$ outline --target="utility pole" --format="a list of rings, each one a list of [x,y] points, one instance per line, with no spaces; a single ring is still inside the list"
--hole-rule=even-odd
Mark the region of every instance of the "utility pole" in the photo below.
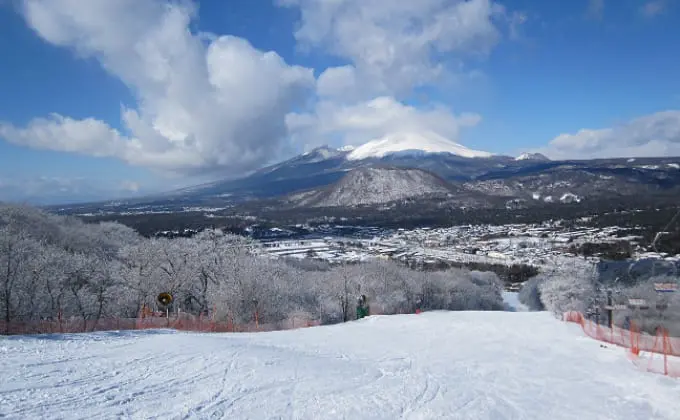
[[[612,290],[608,288],[607,293],[607,311],[609,328],[612,329],[613,327],[613,303]]]
[[[254,318],[256,330],[259,331],[259,312],[258,301],[255,297],[252,301],[253,301],[254,307]]]
[[[652,248],[656,254],[660,254],[657,247],[657,243],[660,237],[668,233],[668,230],[680,215],[680,207],[678,210],[666,226],[661,231],[657,232],[651,244]],[[656,276],[656,259],[652,266],[652,277]]]

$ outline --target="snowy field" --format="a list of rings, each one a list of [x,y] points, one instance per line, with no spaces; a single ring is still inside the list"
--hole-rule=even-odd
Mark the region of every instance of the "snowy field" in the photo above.
[[[680,381],[635,369],[621,348],[601,348],[600,343],[583,336],[579,326],[554,320],[548,313],[514,312],[433,312],[416,315],[378,316],[342,325],[260,334],[204,334],[153,331],[0,338],[0,417],[15,419],[55,418],[68,419],[145,418],[304,419],[643,419],[680,419]]]

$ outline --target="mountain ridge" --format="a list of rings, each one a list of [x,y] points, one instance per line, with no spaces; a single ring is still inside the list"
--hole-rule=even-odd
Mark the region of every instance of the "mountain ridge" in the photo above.
[[[548,157],[541,153],[534,152],[534,153],[529,152],[525,152],[514,159],[518,161],[524,160],[543,161],[551,161]]]
[[[112,200],[81,204],[54,206],[59,211],[78,208],[93,211],[125,211],[144,207],[164,211],[183,211],[187,208],[230,207],[258,200],[283,200],[297,193],[305,194],[333,186],[353,170],[371,167],[388,167],[424,170],[458,187],[467,194],[476,194],[503,200],[525,200],[531,205],[538,205],[552,197],[556,200],[566,194],[573,194],[585,200],[616,196],[630,197],[634,195],[665,194],[675,191],[680,193],[680,157],[595,159],[589,160],[550,160],[541,155],[519,156],[523,158],[500,155],[491,155],[487,157],[466,157],[447,152],[406,149],[399,151],[379,149],[376,155],[354,160],[346,158],[361,148],[345,147],[338,149],[325,145],[276,164],[265,167],[239,179],[219,180],[161,194],[125,200]]]
[[[440,195],[444,196],[454,192],[453,185],[433,174],[421,169],[407,168],[399,168],[386,166],[378,167],[373,166],[357,168],[350,171],[336,183],[324,188],[295,194],[288,199],[298,207],[350,207],[375,204],[382,204],[398,200],[414,198],[422,196]]]

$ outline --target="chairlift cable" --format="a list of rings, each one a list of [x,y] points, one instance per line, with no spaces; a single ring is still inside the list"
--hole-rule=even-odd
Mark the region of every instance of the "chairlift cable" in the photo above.
[[[656,247],[656,243],[657,241],[663,233],[665,233],[680,215],[680,208],[679,206],[678,210],[665,227],[655,235],[655,237],[651,245],[655,251],[656,252],[658,252]]]

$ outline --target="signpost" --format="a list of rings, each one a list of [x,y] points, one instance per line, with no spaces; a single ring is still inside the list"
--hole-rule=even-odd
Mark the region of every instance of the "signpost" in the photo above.
[[[645,299],[635,298],[630,298],[629,300],[628,298],[629,306],[630,306],[636,309],[648,309],[649,307],[646,300]]]
[[[624,310],[628,308],[628,306],[624,304],[616,304],[612,305],[608,305],[604,307],[605,309],[609,311],[618,310]]]
[[[608,321],[608,325],[610,329],[613,328],[614,324],[613,311],[618,310],[623,310],[628,309],[628,305],[622,304],[615,304],[613,301],[613,293],[612,289],[607,289],[607,298],[606,305],[602,308],[607,311]],[[618,282],[618,277],[617,280]]]
[[[173,299],[172,295],[169,293],[165,292],[158,294],[157,300],[160,305],[164,306],[168,306],[172,303]]]
[[[164,292],[160,293],[157,297],[157,301],[160,305],[160,306],[165,308],[166,313],[166,317],[168,326],[170,325],[169,314],[169,306],[173,301],[173,297],[170,293]]]
[[[678,289],[678,283],[666,282],[668,283],[654,283],[654,288],[657,293],[675,293]],[[664,313],[668,306],[667,302],[663,302],[657,303],[656,307],[661,313],[661,317],[663,323],[664,320]]]
[[[640,318],[640,310],[644,310],[649,309],[649,305],[648,305],[646,300],[645,299],[637,298],[629,298],[628,301],[630,306],[632,307],[634,315],[633,314],[634,319],[638,320],[639,322]]]
[[[615,304],[613,301],[613,291],[609,288],[606,293],[606,304],[601,308],[606,311],[607,317],[607,321],[609,328],[613,328],[614,322],[613,311],[619,310],[623,310],[628,309],[628,305],[622,304]],[[600,307],[596,307],[594,310],[594,314],[596,317],[597,323],[599,323]]]
[[[609,328],[612,329],[613,327],[613,299],[612,290],[610,289],[608,290],[607,291],[607,306],[609,307],[606,307],[608,316],[608,320]]]

